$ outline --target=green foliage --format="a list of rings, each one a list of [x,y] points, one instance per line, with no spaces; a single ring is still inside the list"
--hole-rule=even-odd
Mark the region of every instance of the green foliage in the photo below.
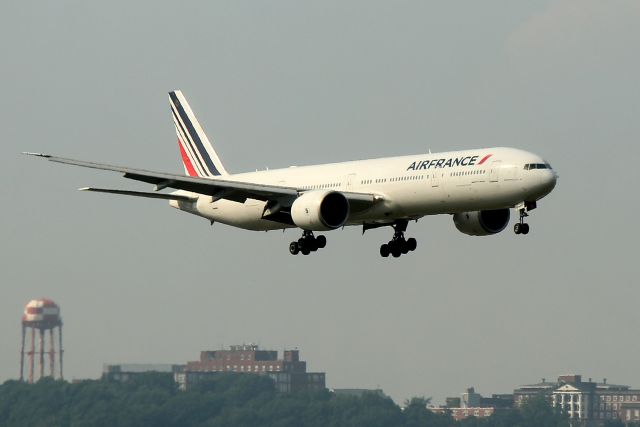
[[[389,398],[376,393],[366,393],[360,397],[335,395],[329,392],[282,394],[276,392],[273,382],[266,377],[244,374],[223,373],[198,384],[187,392],[178,391],[169,374],[146,374],[137,376],[125,383],[94,380],[71,384],[66,382],[44,379],[32,385],[10,380],[0,386],[0,426],[69,427],[219,427],[223,426],[300,427],[563,427],[569,427],[568,419],[552,408],[544,398],[529,399],[519,410],[498,411],[492,416],[484,419],[468,418],[456,423],[449,414],[437,414],[426,408],[431,399],[420,397],[408,399],[404,411]]]
[[[426,405],[430,403],[431,398],[415,397],[405,401],[406,404],[405,409],[403,414],[405,419],[405,426],[410,427],[428,426],[439,427],[445,427],[453,425],[453,420],[449,414],[437,414],[428,409]]]
[[[544,396],[540,395],[539,396],[526,400],[520,409],[522,420],[518,426],[525,427],[569,427],[568,417],[560,413],[559,409],[553,408]]]

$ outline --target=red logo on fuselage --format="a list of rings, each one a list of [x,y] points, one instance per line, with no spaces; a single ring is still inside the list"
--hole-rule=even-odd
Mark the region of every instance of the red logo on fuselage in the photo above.
[[[445,159],[439,159],[415,161],[407,167],[407,170],[422,170],[434,168],[440,168],[462,166],[468,166],[481,165],[493,155],[489,154],[482,158],[479,162],[477,162],[479,155]]]

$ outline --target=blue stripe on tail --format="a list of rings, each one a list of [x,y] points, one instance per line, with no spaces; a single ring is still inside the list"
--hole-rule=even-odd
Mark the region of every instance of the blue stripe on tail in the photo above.
[[[204,146],[198,134],[175,93],[174,91],[169,93],[173,106],[175,106],[174,112],[178,115],[188,130],[184,134],[192,140],[205,163],[210,173],[216,176],[222,175],[221,174],[216,167]]]

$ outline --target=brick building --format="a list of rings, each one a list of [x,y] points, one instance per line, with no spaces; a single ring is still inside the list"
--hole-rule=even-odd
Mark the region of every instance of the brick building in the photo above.
[[[489,417],[499,410],[511,409],[513,405],[513,396],[509,394],[494,394],[489,398],[475,392],[475,388],[471,387],[459,397],[447,397],[445,407],[434,408],[430,408],[433,412],[440,413],[450,413],[454,420],[458,421],[470,417],[482,418]]]
[[[103,367],[102,379],[108,381],[127,382],[139,375],[146,373],[159,373],[174,374],[183,370],[183,365],[171,364],[153,364],[130,363],[126,364],[105,364]]]
[[[630,402],[628,403],[626,402],[621,404],[620,414],[620,418],[624,423],[632,422],[636,422],[636,423],[640,422],[640,402]]]
[[[176,374],[176,380],[182,389],[188,389],[189,385],[199,381],[204,380],[219,372],[232,372],[256,374],[268,376],[274,380],[277,390],[281,392],[312,391],[325,389],[325,373],[310,373],[306,371],[306,362],[299,360],[299,350],[285,350],[282,359],[278,359],[278,351],[260,350],[256,344],[230,346],[230,350],[202,351],[200,355],[200,360],[188,362],[182,372]]]
[[[624,385],[607,384],[606,378],[602,383],[594,382],[590,379],[583,382],[581,375],[563,375],[555,382],[548,382],[544,380],[540,383],[522,386],[514,391],[515,404],[519,405],[528,398],[541,394],[547,397],[553,406],[561,408],[563,412],[567,413],[570,419],[581,420],[588,424],[596,425],[600,424],[606,420],[619,419],[626,422],[640,420],[640,407],[635,405],[640,404],[640,390]]]

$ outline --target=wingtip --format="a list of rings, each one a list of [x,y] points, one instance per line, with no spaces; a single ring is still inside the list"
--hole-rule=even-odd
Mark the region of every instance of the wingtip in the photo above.
[[[23,155],[26,155],[39,157],[48,158],[53,157],[50,155],[41,153],[31,152],[22,152]]]
[[[83,188],[78,188],[78,191],[91,191],[91,188],[89,187],[81,187]]]

